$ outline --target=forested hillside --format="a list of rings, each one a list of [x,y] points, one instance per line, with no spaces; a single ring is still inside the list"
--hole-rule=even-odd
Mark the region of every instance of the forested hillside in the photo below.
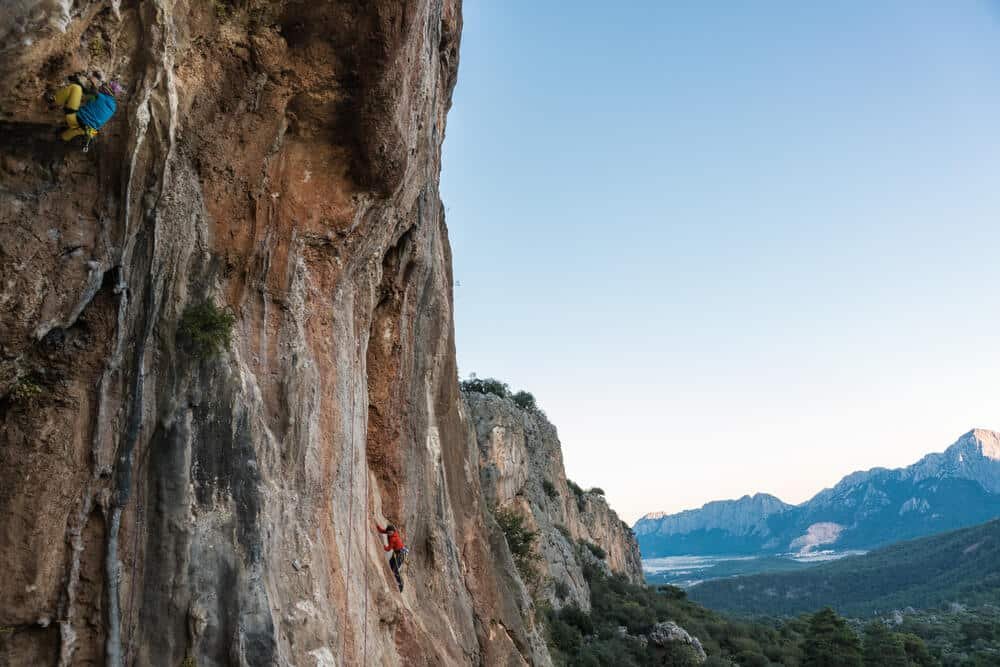
[[[861,556],[851,557],[798,571],[755,575],[709,581],[690,589],[691,598],[714,609],[732,612],[759,614],[800,614],[828,605],[843,614],[862,616],[908,607],[931,608],[957,602],[967,605],[1000,605],[1000,520],[994,520],[984,524],[939,535],[900,543]]]

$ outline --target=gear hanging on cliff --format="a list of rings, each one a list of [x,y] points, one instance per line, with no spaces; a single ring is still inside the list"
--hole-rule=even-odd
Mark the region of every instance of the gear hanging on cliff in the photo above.
[[[82,153],[88,153],[92,142],[96,138],[98,131],[88,127],[85,130],[86,141],[82,149]]]
[[[400,551],[401,559],[399,565],[400,572],[402,572],[405,565],[409,560],[409,555],[410,551],[409,547],[405,546]]]

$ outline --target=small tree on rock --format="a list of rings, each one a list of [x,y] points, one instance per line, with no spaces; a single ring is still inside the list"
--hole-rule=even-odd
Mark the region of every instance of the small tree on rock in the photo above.
[[[196,356],[205,357],[215,356],[229,345],[236,318],[231,312],[220,308],[210,301],[205,301],[199,304],[188,306],[184,311],[178,328],[178,332],[182,339]]]
[[[537,406],[535,398],[531,393],[523,390],[521,390],[513,394],[512,399],[515,404],[522,409],[529,411],[537,411]]]

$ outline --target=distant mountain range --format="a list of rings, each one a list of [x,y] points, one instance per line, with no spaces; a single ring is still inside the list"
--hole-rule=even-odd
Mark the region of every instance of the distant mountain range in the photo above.
[[[920,539],[898,543],[861,556],[853,556],[796,571],[761,574],[712,580],[689,589],[688,594],[694,600],[716,610],[748,614],[793,615],[829,606],[846,615],[863,616],[911,607],[930,609],[956,602],[967,605],[1000,605],[1000,519],[985,524]]]
[[[1000,515],[1000,433],[976,428],[963,436],[943,453],[930,454],[909,467],[898,469],[877,468],[848,475],[832,488],[824,490],[801,505],[790,505],[769,494],[758,494],[734,500],[710,502],[701,508],[674,514],[655,513],[644,516],[633,526],[644,558],[678,555],[738,555],[807,552],[829,549],[869,549],[895,542],[978,524]]]

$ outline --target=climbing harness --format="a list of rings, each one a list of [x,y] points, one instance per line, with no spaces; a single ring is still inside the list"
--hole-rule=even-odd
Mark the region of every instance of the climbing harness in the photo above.
[[[408,561],[409,560],[408,556],[410,552],[409,547],[405,546],[399,552],[401,555],[401,561],[398,565],[399,570],[401,574],[403,568]]]

